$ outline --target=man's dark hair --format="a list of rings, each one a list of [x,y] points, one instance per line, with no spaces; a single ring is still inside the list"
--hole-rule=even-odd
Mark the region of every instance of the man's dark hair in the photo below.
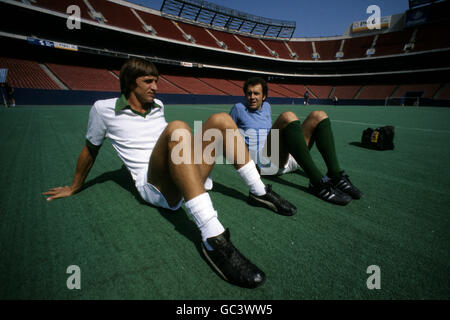
[[[120,85],[121,93],[124,94],[127,99],[131,92],[136,86],[136,80],[138,77],[151,75],[156,77],[160,77],[158,71],[155,65],[151,62],[145,59],[132,57],[124,63],[121,69],[119,79],[120,77]]]
[[[244,82],[243,92],[244,90],[244,95],[246,95],[248,87],[250,86],[254,86],[260,84],[261,84],[263,92],[263,94],[267,99],[268,91],[268,87],[266,82],[263,78],[259,77],[252,77],[248,79],[247,79],[245,83]]]

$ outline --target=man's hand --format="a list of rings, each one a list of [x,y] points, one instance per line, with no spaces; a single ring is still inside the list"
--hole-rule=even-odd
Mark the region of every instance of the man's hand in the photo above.
[[[53,188],[46,192],[42,193],[42,195],[49,195],[46,200],[49,201],[60,198],[68,197],[76,193],[77,190],[75,190],[70,186],[66,186],[64,187],[59,187]]]
[[[68,197],[72,195],[81,190],[81,189],[90,169],[93,165],[96,159],[92,157],[87,147],[88,146],[84,146],[78,158],[77,163],[76,170],[72,184],[72,186],[68,186],[60,187],[53,188],[46,192],[42,193],[42,195],[48,195],[50,196],[45,200],[49,201],[60,198]]]

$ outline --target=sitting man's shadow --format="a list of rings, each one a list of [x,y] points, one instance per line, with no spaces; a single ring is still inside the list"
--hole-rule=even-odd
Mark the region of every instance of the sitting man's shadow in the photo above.
[[[301,185],[301,181],[297,182],[297,180],[295,183],[285,180],[287,179],[282,179],[285,174],[280,176],[276,175],[261,175],[261,178],[269,180],[273,182],[304,191],[304,192],[309,193],[309,189],[308,188]],[[288,174],[294,174],[299,175],[307,179],[309,179],[307,175],[302,170],[298,169]]]
[[[194,222],[189,219],[188,215],[182,207],[176,211],[173,211],[154,206],[143,200],[139,194],[131,177],[129,172],[124,165],[119,169],[104,173],[85,183],[81,191],[97,184],[106,183],[104,182],[110,181],[114,182],[124,189],[130,192],[140,204],[156,209],[160,214],[172,224],[174,225],[176,231],[177,231],[189,240],[194,243],[198,251],[201,252],[201,240],[200,233]]]

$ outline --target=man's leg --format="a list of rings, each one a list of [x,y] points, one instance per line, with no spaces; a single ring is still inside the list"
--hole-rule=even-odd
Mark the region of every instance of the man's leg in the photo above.
[[[280,157],[279,155],[280,163],[279,168],[283,168],[287,162],[289,154],[291,154],[307,175],[312,183],[315,184],[320,183],[323,175],[314,163],[309,151],[308,144],[311,138],[311,132],[308,131],[308,127],[304,128],[296,115],[292,112],[283,112],[277,119],[271,129],[275,129],[281,130],[282,134],[281,134],[279,143]],[[271,150],[271,138],[272,130],[271,130],[267,139],[266,146],[269,153]]]
[[[240,176],[249,188],[249,202],[254,205],[262,206],[270,209],[282,215],[292,215],[296,213],[296,207],[291,204],[282,198],[272,190],[270,185],[266,187],[262,181],[255,164],[250,157],[248,150],[235,122],[227,113],[220,113],[212,116],[205,122],[202,128],[202,135],[204,135],[210,130],[219,130],[222,140],[215,143],[221,142],[223,147],[223,153],[228,161],[232,163]],[[207,177],[212,167],[205,164],[200,166],[203,177]],[[203,150],[211,146],[211,142],[205,141],[203,144]]]
[[[244,257],[233,245],[230,240],[229,229],[225,230],[218,220],[209,195],[205,192],[203,184],[215,162],[206,163],[201,161],[196,163],[194,140],[190,128],[185,122],[175,121],[170,123],[161,135],[153,151],[149,165],[148,182],[157,187],[165,197],[169,205],[174,205],[180,201],[182,197],[186,200],[185,206],[188,212],[194,219],[202,234],[203,246],[203,251],[208,260],[217,271],[227,280],[238,285],[246,287],[255,287],[260,285],[264,282],[265,274]],[[226,139],[215,141],[212,144],[222,142],[223,150],[226,156],[233,152],[232,160],[238,172],[250,188],[258,189],[258,183],[264,185],[261,180],[254,164],[250,159],[241,135],[236,135],[234,144],[228,144]],[[224,138],[227,129],[237,129],[233,120],[226,114],[219,114],[211,117],[207,120],[202,128],[201,133],[206,133],[208,129],[218,130]],[[204,151],[212,142],[202,142],[201,155],[202,160]],[[236,160],[244,151],[242,164]],[[174,156],[178,156],[186,161],[175,161]],[[181,143],[182,148],[174,149]],[[176,139],[171,139],[174,135],[179,137]],[[174,153],[175,149],[179,153]]]
[[[328,169],[327,176],[332,177],[337,175],[342,171],[338,162],[337,153],[335,148],[334,139],[331,127],[331,123],[327,114],[323,111],[312,111],[302,124],[302,129],[309,148],[316,142],[317,147],[323,158]]]
[[[274,124],[273,128],[282,130],[282,143],[284,143],[286,150],[290,153],[305,172],[310,180],[310,191],[321,199],[335,204],[346,205],[351,201],[351,197],[340,191],[335,189],[331,184],[327,182],[327,178],[322,174],[313,161],[309,151],[315,141],[314,132],[318,124],[328,116],[322,111],[313,111],[302,124],[296,115],[291,112],[285,112],[281,114]],[[280,158],[285,157],[280,155]]]
[[[177,204],[182,197],[186,200],[185,205],[188,212],[193,218],[202,233],[202,248],[207,259],[224,279],[239,286],[253,288],[263,284],[266,275],[241,254],[230,241],[229,229],[225,230],[218,220],[217,213],[214,209],[209,195],[205,192],[203,184],[213,165],[195,164],[194,159],[194,145],[192,133],[188,125],[180,120],[169,123],[161,135],[152,153],[149,165],[148,182],[157,187],[164,196],[170,206]],[[179,163],[174,156],[185,156],[184,161]],[[179,154],[172,154],[179,142],[183,148],[176,150]],[[179,138],[172,141],[173,136]]]
[[[308,144],[311,149],[314,141],[325,162],[328,170],[327,175],[334,187],[348,194],[354,199],[360,199],[363,195],[363,193],[351,183],[348,176],[341,168],[339,164],[330,120],[325,112],[321,111],[315,111],[310,113],[303,123],[303,130],[305,134],[305,139],[308,135]]]

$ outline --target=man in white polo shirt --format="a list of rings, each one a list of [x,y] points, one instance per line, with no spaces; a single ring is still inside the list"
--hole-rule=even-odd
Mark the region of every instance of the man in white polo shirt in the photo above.
[[[109,138],[113,146],[129,171],[142,198],[150,204],[172,210],[177,210],[184,201],[188,213],[192,216],[202,235],[202,248],[207,259],[224,279],[239,286],[254,288],[262,284],[265,279],[265,274],[241,254],[230,241],[229,230],[224,228],[220,222],[206,189],[211,188],[212,181],[207,181],[214,163],[194,162],[194,140],[189,126],[183,121],[166,122],[163,103],[155,97],[159,75],[157,69],[151,62],[137,58],[131,58],[123,66],[120,73],[121,98],[96,101],[90,112],[85,144],[79,156],[73,181],[71,186],[53,188],[43,194],[48,196],[47,201],[72,195],[80,190],[105,138]],[[269,208],[280,214],[287,215],[295,214],[296,208],[263,184],[240,134],[235,134],[233,143],[228,144],[223,138],[223,153],[233,161],[235,168],[250,190],[252,203]],[[228,114],[220,113],[212,116],[202,125],[200,135],[210,129],[220,131],[224,138],[227,129],[237,130],[237,126]],[[173,158],[174,150],[180,146],[184,146],[182,153],[189,161],[176,162]],[[244,163],[240,164],[237,158],[240,151],[244,153]],[[211,142],[202,142],[202,152]]]

